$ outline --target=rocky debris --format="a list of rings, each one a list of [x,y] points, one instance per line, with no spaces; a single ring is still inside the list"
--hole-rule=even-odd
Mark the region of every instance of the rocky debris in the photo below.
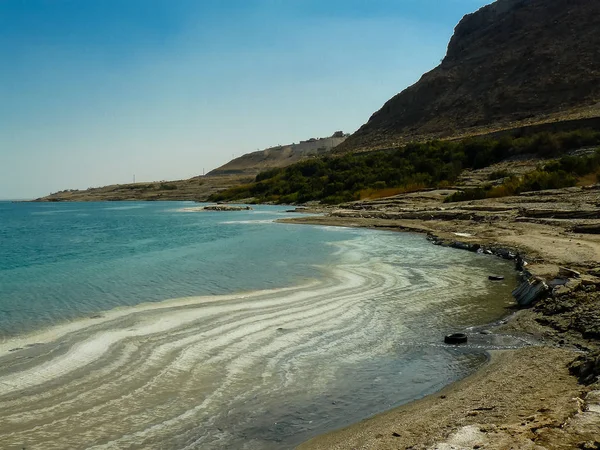
[[[513,291],[512,294],[519,306],[526,307],[531,305],[544,296],[549,292],[549,287],[544,280],[538,277],[532,277],[524,282]]]
[[[594,345],[593,341],[600,340],[600,292],[595,291],[591,292],[581,283],[578,289],[563,295],[554,295],[540,300],[535,307],[535,311],[542,315],[535,320],[540,324],[548,326],[562,333],[567,333],[570,340],[574,338],[577,345],[587,348]]]
[[[580,278],[581,275],[580,272],[564,267],[559,267],[559,275],[570,278]]]
[[[445,246],[457,249],[480,253],[481,254],[493,255],[508,260],[515,260],[515,266],[517,271],[522,271],[527,264],[524,258],[520,255],[512,250],[504,248],[491,247],[483,246],[477,243],[470,243],[459,241],[453,241],[442,239],[432,234],[428,234],[427,239],[435,245]]]
[[[553,287],[552,292],[552,297],[559,297],[567,295],[572,293],[576,291],[581,287],[582,283],[582,279],[568,279],[564,284],[560,284]]]
[[[600,373],[600,350],[595,352],[580,356],[569,365],[569,370],[572,375],[577,376],[581,384],[589,385],[599,381]]]
[[[296,207],[296,208],[288,210],[285,211],[288,213],[305,213],[309,211],[309,209],[305,207]]]
[[[341,209],[331,212],[332,217],[357,217],[371,219],[400,220],[421,220],[425,221],[436,220],[460,220],[480,222],[486,220],[500,220],[499,216],[455,209],[444,210],[438,209],[413,210],[407,211],[373,210],[365,208],[363,209]]]
[[[476,252],[482,247],[478,244],[473,244],[460,242],[456,241],[457,242],[452,242],[449,246],[453,248],[458,249],[465,250],[473,252]]]
[[[593,286],[600,287],[600,278],[596,276],[590,275],[581,275],[581,284],[584,286]]]
[[[529,264],[525,260],[521,255],[517,254],[515,258],[515,270],[519,272],[525,271],[525,267]]]
[[[252,207],[248,206],[227,205],[221,204],[217,204],[219,205],[210,205],[203,207],[204,212],[205,211],[248,211],[253,209]]]
[[[578,448],[582,450],[600,450],[600,441],[585,441],[587,442],[583,442],[578,445]]]
[[[569,271],[573,274],[577,274],[577,277],[573,278],[556,278],[547,283],[552,289],[552,296],[556,298],[568,295],[583,289],[586,292],[594,292],[600,288],[600,278],[589,275],[580,275],[577,271]],[[560,275],[565,276],[566,272],[561,270]]]

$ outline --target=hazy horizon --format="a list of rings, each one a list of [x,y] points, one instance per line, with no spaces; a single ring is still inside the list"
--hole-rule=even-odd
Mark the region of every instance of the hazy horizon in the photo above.
[[[341,1],[291,0],[283,3],[270,0],[190,1],[142,0],[83,2],[30,0],[0,2],[0,53],[4,66],[0,75],[0,199],[31,199],[57,191],[131,182],[134,174],[137,182],[182,179],[203,174],[246,152],[333,134],[336,130],[353,133],[387,100],[416,81],[443,58],[454,27],[463,16],[490,2],[481,0],[420,1],[406,0],[353,0]]]

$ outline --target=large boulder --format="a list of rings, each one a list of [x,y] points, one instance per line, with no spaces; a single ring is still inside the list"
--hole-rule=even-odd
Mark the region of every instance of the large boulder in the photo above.
[[[549,288],[545,281],[537,277],[532,277],[524,282],[513,291],[512,294],[515,299],[520,306],[525,307],[533,305],[538,300],[544,297],[549,292]]]

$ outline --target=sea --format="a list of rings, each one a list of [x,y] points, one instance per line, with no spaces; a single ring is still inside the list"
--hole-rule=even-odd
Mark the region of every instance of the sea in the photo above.
[[[480,345],[447,346],[442,336],[455,331],[476,330],[507,315],[516,278],[512,264],[494,257],[432,245],[423,235],[362,229],[278,223],[277,219],[297,216],[282,206],[255,206],[249,211],[190,211],[191,202],[0,203],[0,441],[5,449],[289,449],[311,438],[427,395],[473,372],[486,361],[488,347]],[[489,282],[489,274],[505,275],[503,282]]]

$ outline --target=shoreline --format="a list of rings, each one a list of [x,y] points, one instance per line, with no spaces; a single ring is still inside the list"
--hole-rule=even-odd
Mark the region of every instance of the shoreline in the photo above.
[[[401,258],[396,234],[365,232],[342,233],[343,246],[351,257],[339,259],[342,265],[314,289],[296,285],[283,296],[280,291],[257,292],[257,302],[223,302],[224,298],[184,298],[117,309],[102,316],[49,330],[43,339],[37,334],[5,343],[4,351],[16,350],[4,356],[0,384],[3,424],[0,431],[7,447],[69,448],[69,442],[122,446],[139,445],[152,449],[172,443],[175,449],[183,431],[199,442],[234,442],[228,448],[241,448],[244,439],[269,445],[281,433],[270,426],[281,419],[280,401],[286,397],[293,419],[304,424],[317,401],[320,405],[319,420],[325,420],[318,429],[323,433],[334,412],[347,407],[352,419],[359,420],[363,409],[353,409],[357,395],[372,401],[371,393],[341,390],[326,398],[321,394],[333,379],[337,357],[344,368],[348,357],[365,358],[365,372],[356,371],[345,381],[360,389],[386,362],[370,361],[373,354],[387,354],[403,332],[396,324],[398,314],[406,314],[413,296],[405,296],[406,309],[391,295],[416,283],[420,288],[424,279],[433,282],[432,306],[441,302],[442,295],[457,300],[456,311],[470,316],[473,303],[464,298],[463,282],[486,290],[488,271],[512,272],[507,264],[498,269],[494,261],[483,262],[484,267],[472,267],[450,250],[432,248],[420,237],[404,237],[419,244],[412,249],[417,260],[437,262],[439,253],[447,253],[457,268],[448,274],[445,265],[407,285],[399,281],[399,266],[387,261],[386,257]],[[395,368],[382,375],[375,402],[365,404],[374,414],[396,391],[393,381],[402,376],[408,393],[412,389],[413,369]],[[431,392],[448,381],[453,355],[436,359],[442,363],[422,366],[422,391]],[[286,392],[293,379],[286,368],[295,365],[310,379],[297,381],[303,388],[283,397],[275,393]],[[512,284],[506,285],[494,311],[501,311]],[[300,438],[288,442],[290,447],[313,435],[308,429]],[[449,317],[445,324],[460,326],[467,321]],[[255,413],[256,407],[270,409],[270,415]],[[427,376],[433,366],[437,377]],[[499,317],[484,310],[484,317]],[[371,259],[381,257],[384,262],[374,263]],[[430,316],[430,310],[415,313]],[[338,426],[346,422],[338,415]],[[413,353],[418,361],[421,349]],[[403,270],[412,271],[412,263]]]
[[[490,359],[473,374],[446,386],[442,390],[340,429],[316,437],[296,447],[301,450],[361,448],[384,449],[408,448],[412,449],[513,448],[580,448],[600,436],[600,412],[590,419],[589,410],[600,410],[600,392],[578,383],[577,378],[569,373],[568,365],[581,353],[581,340],[566,333],[557,333],[539,324],[532,309],[520,309],[507,317],[504,324],[497,326],[495,330],[529,335],[542,341],[542,345],[513,350],[490,351]],[[546,259],[545,248],[523,248],[497,235],[483,239],[475,234],[461,230],[470,228],[463,223],[453,222],[453,226],[461,231],[449,232],[447,227],[438,228],[441,223],[421,220],[395,220],[355,216],[338,217],[324,215],[278,220],[284,223],[366,228],[426,234],[432,243],[470,251],[487,247],[502,248],[493,255],[507,259],[526,254],[532,263],[527,266],[527,276],[549,278],[558,267],[558,261],[551,257]],[[576,241],[573,246],[582,244]]]
[[[418,449],[425,448],[447,449],[466,448],[533,448],[532,436],[556,422],[564,423],[577,414],[581,406],[577,399],[583,396],[583,389],[568,372],[566,365],[572,358],[570,351],[556,348],[529,347],[517,350],[492,351],[490,360],[474,373],[445,387],[436,393],[398,407],[344,428],[314,438],[298,446],[298,450],[365,448],[391,449],[404,448]],[[525,370],[533,361],[540,379],[555,379],[553,383],[538,384],[535,380],[536,386],[521,382],[520,370]],[[543,399],[544,407],[537,407],[538,399]]]

